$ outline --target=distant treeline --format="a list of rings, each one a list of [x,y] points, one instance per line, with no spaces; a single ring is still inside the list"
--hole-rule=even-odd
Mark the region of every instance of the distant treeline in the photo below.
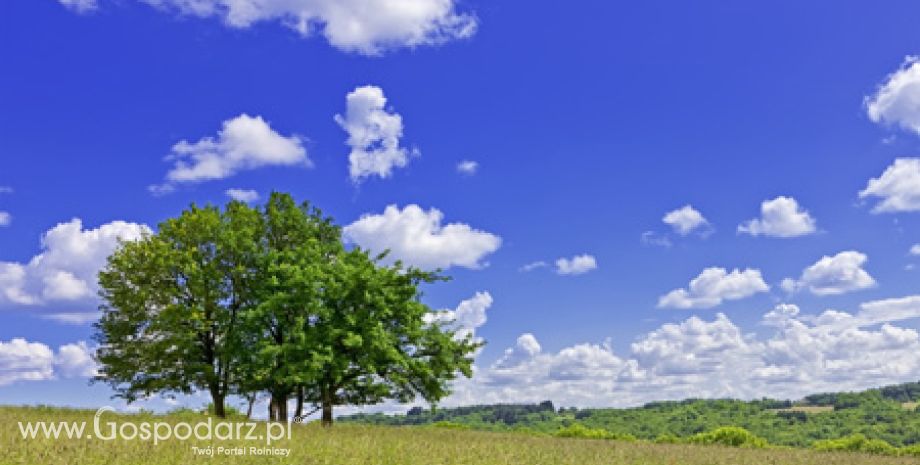
[[[746,401],[725,399],[717,400],[692,399],[649,403],[641,407],[624,409],[600,409],[556,408],[550,400],[537,404],[497,404],[433,410],[415,407],[404,415],[360,414],[339,418],[343,421],[391,425],[449,425],[474,429],[500,431],[514,430],[554,434],[582,427],[592,431],[603,431],[610,437],[630,437],[651,441],[671,438],[680,441],[725,427],[741,427],[772,445],[803,447],[827,446],[827,441],[861,436],[868,441],[882,441],[894,447],[920,445],[920,413],[912,403],[920,400],[920,381],[857,392],[826,393],[811,395],[799,401],[765,399]]]

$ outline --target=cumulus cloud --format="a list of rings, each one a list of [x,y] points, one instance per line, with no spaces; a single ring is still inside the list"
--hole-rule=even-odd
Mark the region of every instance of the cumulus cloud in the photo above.
[[[479,166],[478,162],[470,160],[465,160],[458,163],[456,167],[457,172],[461,174],[470,176],[476,174]]]
[[[474,269],[484,266],[483,260],[501,246],[501,240],[499,236],[473,228],[464,223],[453,223],[442,225],[444,214],[433,207],[426,211],[417,205],[411,204],[402,209],[395,205],[387,206],[382,214],[367,214],[343,229],[343,234],[346,239],[376,253],[390,250],[389,261],[402,260],[404,263],[425,269],[446,268],[457,266]]]
[[[894,325],[897,321],[920,317],[920,295],[863,303],[857,313],[829,310],[817,315],[805,314],[794,304],[780,304],[765,314],[761,322],[770,330],[761,336],[747,332],[723,313],[709,319],[692,316],[680,322],[665,324],[638,337],[621,356],[613,352],[608,344],[575,343],[553,352],[545,350],[532,332],[523,334],[491,364],[477,370],[472,380],[457,381],[455,394],[444,401],[445,405],[503,402],[536,402],[551,398],[557,405],[596,406],[635,406],[649,401],[695,397],[708,398],[796,398],[816,392],[855,390],[915,380],[920,367],[916,354],[920,347],[920,334],[915,330]]]
[[[920,211],[920,158],[901,158],[896,160],[882,173],[881,177],[871,179],[863,190],[858,193],[860,198],[875,197],[880,200],[873,208],[873,213],[891,213]]]
[[[689,309],[696,308],[709,308],[717,306],[727,300],[736,300],[748,297],[761,292],[769,291],[769,286],[765,283],[759,270],[749,268],[744,270],[734,269],[730,272],[723,268],[715,267],[705,268],[695,279],[691,280],[687,289],[676,289],[660,297],[658,303],[658,307],[663,308]]]
[[[771,200],[765,200],[761,205],[761,218],[752,219],[738,226],[738,232],[757,236],[761,235],[785,238],[806,235],[816,232],[816,222],[806,210],[802,209],[794,198],[781,196]]]
[[[471,13],[458,11],[457,0],[203,0],[137,0],[164,11],[202,18],[216,17],[229,27],[244,29],[261,22],[276,22],[297,32],[303,37],[321,35],[334,47],[343,51],[371,55],[377,55],[395,48],[437,45],[453,40],[471,37],[477,30],[477,18]],[[97,0],[58,0],[64,5],[79,12],[84,12],[97,8]]]
[[[355,183],[371,176],[390,177],[394,168],[405,167],[409,161],[410,151],[400,145],[400,139],[403,134],[403,124],[401,115],[387,110],[386,105],[387,100],[381,88],[374,86],[365,86],[357,88],[346,96],[346,115],[335,115],[335,120],[348,134],[347,144],[351,149],[349,156],[349,165],[350,177]],[[418,151],[413,151],[411,155],[418,155]]]
[[[97,365],[93,357],[94,350],[90,349],[84,341],[64,345],[59,348],[54,360],[54,363],[57,373],[66,378],[89,377],[96,375],[97,371]]]
[[[909,254],[912,255],[916,256],[920,256],[920,244],[914,244],[909,250]]]
[[[788,292],[793,292],[804,289],[817,296],[835,295],[874,287],[877,283],[862,267],[869,258],[864,254],[856,251],[843,251],[834,256],[824,256],[814,264],[805,269],[798,281],[788,278],[783,280],[782,287]]]
[[[466,338],[468,335],[476,340],[475,333],[476,329],[485,324],[487,320],[487,310],[493,305],[493,299],[489,292],[476,292],[473,297],[462,301],[454,310],[446,309],[424,315],[426,322],[439,324],[452,327],[459,338]]]
[[[260,196],[258,192],[251,189],[246,189],[232,188],[225,191],[225,194],[232,199],[238,201],[246,203],[251,203],[259,200]]]
[[[94,229],[84,229],[80,218],[55,226],[44,234],[41,241],[42,251],[26,263],[0,261],[0,304],[29,305],[38,305],[55,301],[72,301],[91,298],[95,295],[97,287],[96,275],[121,240],[135,240],[152,231],[145,225],[120,221],[111,222]]]
[[[93,376],[96,372],[96,364],[92,356],[93,352],[84,341],[61,346],[56,353],[46,344],[38,342],[30,342],[22,338],[15,338],[9,341],[0,341],[0,387],[22,381],[40,381],[53,379],[57,377],[71,378]]]
[[[0,386],[8,385],[18,381],[37,381],[51,379],[53,375],[53,353],[47,345],[41,343],[29,342],[21,338],[15,338],[7,342],[0,341]]]
[[[166,160],[174,162],[173,168],[166,174],[167,183],[149,188],[155,193],[163,193],[171,191],[176,184],[201,182],[228,178],[241,171],[268,166],[312,166],[300,136],[295,135],[286,137],[274,131],[262,117],[242,114],[234,118],[224,121],[221,129],[216,137],[205,137],[195,142],[181,141],[174,145]]]
[[[903,129],[920,134],[920,59],[916,57],[907,57],[900,68],[888,76],[885,82],[881,84],[875,94],[866,98],[865,103],[867,114],[873,122],[900,126]]]
[[[702,230],[701,233],[705,235],[711,232],[710,225],[704,216],[698,211],[688,204],[678,209],[666,213],[662,219],[664,223],[672,227],[675,232],[680,235],[685,236],[696,230]]]
[[[564,275],[578,275],[587,273],[596,269],[598,265],[596,259],[592,255],[586,254],[582,254],[569,258],[558,258],[555,263],[557,274]]]
[[[799,315],[801,311],[799,307],[794,304],[781,303],[776,305],[774,309],[770,311],[763,316],[762,323],[768,326],[782,326],[790,319]]]

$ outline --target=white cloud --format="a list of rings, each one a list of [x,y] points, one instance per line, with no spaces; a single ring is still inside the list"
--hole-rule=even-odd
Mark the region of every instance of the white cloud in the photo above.
[[[456,169],[458,173],[465,175],[472,175],[476,174],[479,166],[478,162],[470,160],[463,160],[456,165]]]
[[[703,375],[724,370],[728,366],[738,364],[736,358],[746,358],[750,349],[741,332],[725,315],[720,313],[711,323],[694,316],[678,324],[666,324],[648,334],[631,345],[632,354],[646,373],[657,376],[692,375]]]
[[[61,312],[59,313],[53,313],[41,316],[41,318],[68,325],[81,326],[97,321],[100,317],[100,312]]]
[[[10,194],[14,192],[13,188],[8,186],[0,186],[0,194]]]
[[[856,314],[830,310],[816,316],[803,314],[797,305],[782,304],[765,314],[762,321],[773,332],[760,336],[747,332],[722,313],[709,320],[692,316],[681,322],[665,324],[637,338],[623,355],[614,354],[609,344],[576,343],[552,352],[543,349],[534,334],[525,333],[493,363],[475,371],[473,379],[456,382],[456,393],[444,401],[444,405],[503,402],[536,402],[551,398],[556,405],[597,406],[632,406],[655,400],[730,397],[749,399],[765,397],[794,399],[817,392],[856,390],[915,380],[920,367],[916,354],[920,347],[920,335],[916,330],[895,326],[896,321],[920,317],[920,295],[864,303]]]
[[[349,165],[350,177],[355,183],[371,176],[390,177],[394,168],[404,167],[408,163],[410,152],[399,145],[403,132],[403,124],[401,115],[385,110],[387,100],[381,88],[374,86],[364,86],[357,88],[346,96],[346,115],[335,115],[335,120],[348,134],[347,144],[351,149],[349,156]],[[417,155],[418,151],[413,151],[412,155]]]
[[[97,0],[59,0],[60,3],[66,7],[71,9],[79,13],[84,13],[95,10],[98,8]]]
[[[216,17],[231,28],[247,28],[259,22],[277,22],[297,32],[303,37],[320,34],[334,47],[343,51],[375,56],[392,49],[442,44],[452,40],[467,38],[475,34],[478,21],[473,14],[457,11],[457,0],[138,0],[162,11],[175,12],[180,15],[205,18]],[[86,11],[96,8],[97,0],[59,0],[62,4],[78,11]]]
[[[455,310],[442,310],[424,315],[428,323],[436,322],[443,325],[448,325],[455,329],[458,337],[463,338],[470,336],[476,340],[475,335],[475,330],[485,324],[487,320],[487,310],[493,305],[493,297],[487,292],[476,292],[474,296],[461,302]]]
[[[547,267],[549,265],[544,261],[536,261],[524,265],[519,268],[519,271],[524,272],[529,272],[541,268]]]
[[[49,380],[59,377],[69,378],[88,377],[95,375],[97,366],[92,355],[93,351],[86,343],[82,341],[61,346],[56,353],[46,344],[38,342],[30,342],[22,338],[15,338],[7,342],[0,341],[0,387],[22,381],[40,381]]]
[[[85,342],[81,341],[77,343],[67,344],[60,347],[55,357],[54,363],[57,373],[66,378],[89,377],[96,375],[97,371],[97,365],[92,355],[94,351],[92,351]]]
[[[780,303],[774,307],[775,308],[763,316],[762,323],[769,326],[782,326],[790,319],[800,315],[800,309],[797,305],[793,304]]]
[[[873,208],[873,213],[888,213],[920,211],[920,158],[901,158],[896,160],[878,178],[874,178],[869,181],[865,189],[859,192],[859,198],[876,197],[881,199]]]
[[[863,326],[869,326],[883,323],[920,318],[920,295],[916,295],[899,298],[892,298],[866,302],[860,305],[860,311],[855,315],[855,320]]]
[[[920,256],[920,244],[914,244],[910,249],[909,251],[910,255]]]
[[[899,70],[889,75],[873,96],[866,98],[865,103],[868,116],[873,122],[896,125],[915,133],[920,134],[920,60],[916,57],[907,57]]]
[[[662,219],[664,223],[672,227],[676,233],[685,236],[689,234],[696,229],[703,228],[709,229],[709,223],[701,213],[688,204],[685,206],[667,213]]]
[[[12,217],[10,213],[4,211],[0,211],[0,227],[6,226],[10,225],[12,221]]]
[[[769,291],[769,287],[764,281],[759,270],[755,269],[746,269],[742,271],[737,268],[728,273],[725,268],[711,267],[703,270],[697,277],[690,281],[688,289],[676,289],[659,298],[658,307],[667,308],[689,309],[694,308],[709,308],[717,306],[726,300],[736,300],[748,297],[757,293]]]
[[[225,191],[225,194],[232,199],[238,201],[246,203],[251,203],[259,200],[260,196],[258,192],[251,189],[246,189],[232,188]]]
[[[785,279],[782,285],[783,289],[789,292],[805,289],[817,296],[834,295],[875,287],[876,282],[862,267],[868,258],[865,254],[855,251],[843,251],[834,256],[824,256],[814,264],[805,269],[798,280]]]
[[[592,255],[586,254],[583,254],[572,257],[571,259],[565,258],[560,258],[555,261],[557,275],[577,275],[584,274],[596,269],[598,265],[596,259]]]
[[[137,240],[151,230],[145,225],[120,221],[111,222],[94,229],[84,229],[80,219],[74,219],[68,222],[59,224],[45,233],[41,241],[42,251],[27,263],[7,262],[0,261],[0,304],[37,305],[54,301],[73,301],[94,297],[97,286],[96,275],[105,264],[107,257],[114,251],[120,240]]]
[[[45,344],[27,341],[21,338],[15,338],[7,342],[0,341],[0,386],[8,385],[18,381],[37,381],[51,379],[53,375],[53,354],[50,348]]]
[[[752,219],[738,226],[738,232],[756,236],[761,235],[786,238],[816,233],[816,222],[806,210],[802,209],[794,198],[781,196],[771,200],[765,200],[761,205],[761,217],[757,219]]]
[[[175,184],[200,182],[228,178],[241,171],[254,169],[267,166],[312,166],[299,136],[295,135],[286,137],[274,131],[262,117],[242,114],[234,118],[225,121],[216,138],[212,137],[205,137],[195,142],[181,141],[174,145],[167,160],[174,161],[174,166],[166,175],[167,183],[157,186],[150,186],[153,193],[165,193],[174,189]]]
[[[446,268],[457,266],[475,269],[484,266],[482,260],[488,255],[496,251],[501,245],[501,238],[493,234],[475,229],[464,223],[453,223],[442,225],[443,213],[433,207],[426,211],[412,203],[401,210],[395,205],[387,206],[383,213],[374,215],[368,214],[344,228],[343,233],[346,239],[378,254],[390,249],[389,261],[401,260],[406,263],[423,269]]]

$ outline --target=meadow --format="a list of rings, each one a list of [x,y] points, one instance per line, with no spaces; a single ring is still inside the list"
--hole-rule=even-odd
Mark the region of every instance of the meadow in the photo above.
[[[600,439],[565,438],[516,432],[490,432],[430,426],[410,427],[340,424],[330,428],[322,428],[315,424],[295,425],[290,438],[277,441],[272,447],[290,449],[289,457],[243,456],[197,456],[191,448],[264,446],[261,442],[233,441],[200,442],[171,440],[155,445],[150,442],[117,440],[105,441],[95,439],[23,439],[17,425],[19,421],[93,421],[93,412],[52,408],[0,407],[0,464],[47,465],[154,465],[203,463],[252,464],[359,465],[613,465],[780,465],[869,465],[918,463],[916,458],[883,456],[848,452],[824,452],[786,448],[749,449],[711,445],[661,444]],[[118,416],[118,423],[152,421],[178,422],[204,419],[200,414],[158,416],[143,414]]]

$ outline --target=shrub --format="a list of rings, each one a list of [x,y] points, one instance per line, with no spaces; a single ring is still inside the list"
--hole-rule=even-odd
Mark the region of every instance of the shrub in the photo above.
[[[856,434],[837,439],[816,441],[813,445],[813,448],[820,451],[841,451],[860,452],[887,455],[897,455],[899,450],[881,439],[869,439],[862,434]]]
[[[743,428],[730,426],[731,427],[721,427],[711,431],[694,435],[689,438],[688,442],[696,444],[715,444],[733,447],[756,448],[766,448],[768,444],[766,440],[757,436]]]
[[[906,446],[899,449],[900,454],[899,455],[920,457],[920,444],[913,444],[915,445]]]
[[[576,423],[558,430],[553,435],[557,437],[570,438],[607,439],[633,442],[637,440],[635,436],[625,433],[618,433],[610,432],[606,430],[598,428],[589,428],[581,424]]]
[[[672,434],[668,433],[664,433],[655,438],[654,443],[661,444],[678,444],[682,441],[680,438]]]
[[[468,425],[449,421],[439,421],[432,424],[433,427],[437,428],[441,428],[463,430],[467,430],[472,428]]]

